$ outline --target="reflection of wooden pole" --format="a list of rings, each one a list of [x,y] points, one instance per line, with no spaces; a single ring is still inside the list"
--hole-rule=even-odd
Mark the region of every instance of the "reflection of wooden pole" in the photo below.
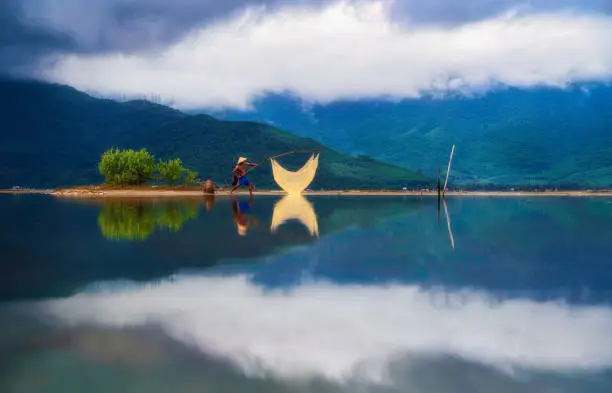
[[[437,195],[438,197],[437,201],[438,219],[439,221],[440,213],[440,207],[441,187],[441,170],[442,169],[438,168],[437,187]]]
[[[443,201],[446,218],[449,235],[451,241],[451,245],[454,250],[455,246],[454,238],[451,227],[450,218],[448,212],[446,200],[445,198]]]
[[[447,189],[447,184],[450,172],[451,164],[454,153],[455,147],[453,144],[450,157],[447,170],[446,177],[444,185],[443,192],[445,193]]]

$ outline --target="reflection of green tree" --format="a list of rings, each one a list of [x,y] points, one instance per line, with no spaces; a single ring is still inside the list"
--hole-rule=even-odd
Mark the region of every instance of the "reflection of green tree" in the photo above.
[[[157,218],[157,224],[160,228],[164,228],[177,233],[183,227],[184,223],[197,217],[198,213],[198,208],[197,204],[169,204],[164,206],[159,210],[159,214]]]
[[[140,202],[111,202],[105,203],[99,215],[98,220],[99,226],[104,237],[111,240],[118,240],[139,241],[146,240],[155,230],[156,226],[163,229],[167,229],[173,232],[179,232],[186,222],[197,217],[198,213],[198,204],[171,203],[158,205]]]
[[[107,238],[113,240],[145,240],[154,232],[156,223],[155,210],[152,205],[118,202],[112,202],[104,205],[98,217],[98,223],[102,233]]]

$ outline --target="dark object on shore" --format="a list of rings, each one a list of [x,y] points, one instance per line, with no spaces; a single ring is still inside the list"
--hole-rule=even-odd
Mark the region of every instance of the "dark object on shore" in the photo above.
[[[438,199],[440,198],[441,190],[441,169],[439,168],[438,167],[437,185],[437,189]]]
[[[212,180],[210,179],[209,179],[204,183],[202,183],[203,187],[203,192],[206,194],[214,194],[215,192],[214,188],[214,184]]]

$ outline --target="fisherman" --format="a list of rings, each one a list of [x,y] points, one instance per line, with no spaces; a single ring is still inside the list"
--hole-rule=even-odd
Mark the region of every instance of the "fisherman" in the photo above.
[[[248,159],[244,157],[240,157],[237,162],[237,164],[233,170],[234,177],[232,183],[233,187],[230,192],[231,194],[242,185],[245,185],[249,187],[249,194],[252,196],[254,189],[253,185],[246,175],[248,171],[247,170],[246,166],[254,167],[258,167],[260,164],[251,163],[246,160]]]

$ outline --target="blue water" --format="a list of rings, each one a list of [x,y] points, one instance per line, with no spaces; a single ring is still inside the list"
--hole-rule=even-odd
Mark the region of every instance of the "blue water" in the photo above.
[[[73,201],[41,196],[2,196],[0,200],[1,235],[0,290],[0,392],[424,392],[609,392],[612,380],[612,198],[533,198],[451,197],[441,206],[431,197],[312,197],[289,200],[270,196],[176,200]]]

